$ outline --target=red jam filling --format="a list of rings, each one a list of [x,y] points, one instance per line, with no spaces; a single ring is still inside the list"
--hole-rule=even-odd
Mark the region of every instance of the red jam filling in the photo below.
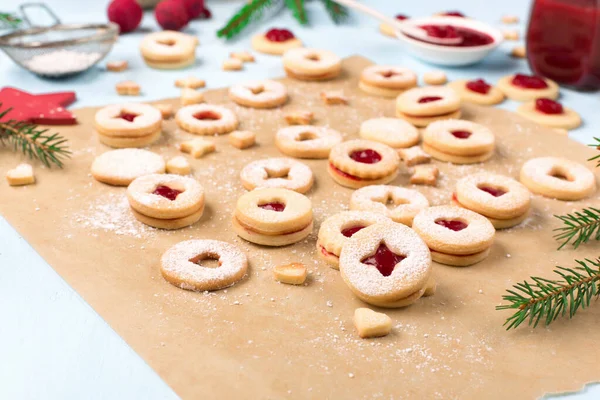
[[[278,202],[268,202],[270,203],[259,204],[258,207],[259,207],[266,210],[278,212],[283,212],[286,208],[285,204]]]
[[[553,115],[562,114],[563,112],[563,106],[559,103],[553,100],[546,98],[538,98],[535,103],[535,109],[545,114]]]
[[[386,243],[381,243],[377,249],[374,255],[365,258],[360,261],[364,264],[376,267],[380,273],[384,276],[390,276],[392,273],[396,265],[406,258],[405,256],[396,254],[391,251],[385,244]]]
[[[479,189],[490,194],[491,195],[495,197],[499,197],[507,193],[507,191],[497,187],[487,186],[483,185],[485,186],[478,186]]]
[[[129,122],[133,122],[134,120],[138,115],[138,114],[131,113],[124,111],[123,111],[119,114],[118,118],[124,119],[125,120]]]
[[[173,189],[167,186],[162,185],[158,185],[152,193],[153,194],[161,196],[170,200],[173,201],[177,198],[178,195],[182,193],[183,192],[176,189]]]
[[[531,75],[533,76],[522,74],[516,74],[512,80],[512,85],[527,89],[544,89],[548,87],[548,85],[545,80],[540,77]]]
[[[332,164],[330,162],[330,168],[331,168],[338,174],[348,179],[359,181],[362,179],[360,178],[355,176],[347,173],[339,169]]]
[[[465,18],[466,16],[462,13],[458,11],[447,11],[442,13],[439,15],[445,16],[449,16]]]
[[[472,133],[467,131],[461,130],[457,130],[455,131],[451,131],[450,133],[455,137],[459,139],[465,139],[469,138],[472,134]]]
[[[452,220],[440,219],[435,221],[436,225],[437,224],[453,231],[460,231],[468,227],[468,224],[462,221],[458,220]]]
[[[383,77],[386,78],[390,78],[394,76],[399,75],[400,74],[394,73],[396,72],[389,70],[391,71],[385,71],[379,74]]]
[[[292,39],[296,36],[290,31],[286,29],[277,29],[275,28],[270,30],[265,34],[265,36],[269,41],[276,42],[284,42]]]
[[[441,100],[442,98],[443,97],[435,96],[426,96],[419,99],[418,102],[419,103],[421,104],[428,103]]]
[[[476,79],[478,80],[468,81],[466,84],[466,88],[474,92],[486,95],[490,90],[491,86],[482,79]]]
[[[396,20],[403,21],[409,19],[409,17],[403,14],[397,14],[395,17]]]
[[[357,232],[365,228],[364,226],[355,226],[353,227],[347,228],[342,230],[341,233],[346,237],[351,237]]]
[[[221,116],[215,112],[208,110],[206,111],[202,111],[198,112],[193,115],[194,118],[200,120],[218,120],[222,117]]]
[[[383,157],[379,153],[374,150],[370,149],[366,149],[364,150],[360,150],[354,151],[349,155],[351,159],[357,162],[367,164],[375,164],[381,161]]]
[[[494,42],[493,37],[483,32],[459,26],[443,25],[423,25],[419,26],[427,32],[428,36],[441,39],[448,39],[463,38],[459,43],[442,44],[436,43],[437,45],[453,47],[471,47],[488,45]],[[420,41],[427,41],[417,37],[410,36],[412,39]]]

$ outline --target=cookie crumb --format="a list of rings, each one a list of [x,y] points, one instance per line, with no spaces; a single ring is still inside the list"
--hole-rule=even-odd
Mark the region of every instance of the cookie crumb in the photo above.
[[[168,161],[166,164],[166,171],[170,174],[187,175],[191,173],[191,167],[189,163],[185,157],[181,156],[176,156]]]
[[[106,67],[107,70],[113,72],[120,72],[124,71],[129,68],[128,67],[128,62],[123,60],[118,60],[120,61],[111,61],[107,62]]]
[[[436,166],[432,165],[419,165],[415,166],[413,175],[410,178],[410,183],[412,184],[434,186],[437,184],[437,179],[439,174],[439,170]]]
[[[161,113],[163,120],[167,120],[173,117],[174,113],[174,108],[172,105],[163,103],[159,103],[157,104],[153,104],[154,107],[158,109]]]
[[[519,17],[515,15],[505,15],[501,17],[501,22],[505,24],[515,24],[519,22]]]
[[[442,85],[446,83],[447,83],[447,76],[445,72],[437,70],[433,71],[431,71],[424,73],[423,78],[424,83],[428,85]]]
[[[431,160],[431,156],[423,151],[421,147],[417,145],[407,148],[398,149],[397,151],[400,157],[405,164],[405,165],[409,167],[421,164],[428,164]]]
[[[503,32],[503,36],[505,40],[516,41],[520,39],[520,35],[518,31],[516,30],[504,30]]]
[[[301,285],[305,282],[307,275],[307,270],[305,265],[300,263],[290,263],[292,264],[276,266],[273,270],[275,280],[276,280],[282,283],[294,285]]]
[[[338,90],[322,92],[319,94],[321,98],[326,105],[348,105],[349,101],[348,97],[344,95],[342,91]]]
[[[525,58],[526,56],[526,50],[525,46],[519,45],[521,46],[515,46],[511,51],[510,55],[515,58]]]
[[[231,145],[239,149],[245,149],[255,145],[256,135],[254,132],[248,131],[234,131],[228,136],[228,140]]]
[[[180,150],[185,153],[189,153],[191,155],[195,158],[199,158],[216,150],[215,142],[202,138],[197,138],[192,140],[184,142],[180,144]]]
[[[356,308],[354,315],[354,323],[360,337],[363,338],[370,338],[387,336],[391,332],[392,326],[390,317],[383,313],[379,313],[367,308]]]
[[[188,105],[197,104],[204,102],[204,98],[203,93],[191,88],[183,88],[181,92],[180,102],[184,106]]]
[[[230,58],[226,60],[225,60],[222,65],[222,70],[227,71],[237,71],[242,70],[243,66],[243,62],[240,60],[236,58]]]
[[[140,85],[133,81],[124,81],[117,83],[115,86],[117,94],[124,96],[136,96],[140,95],[140,91],[141,91]]]
[[[348,373],[348,377],[350,378],[354,378],[355,375],[352,373]]]
[[[255,62],[255,58],[250,52],[246,51],[240,51],[238,52],[231,52],[230,54],[230,58],[235,59],[237,59],[243,62]]]
[[[31,184],[35,183],[35,178],[32,166],[26,163],[22,163],[13,169],[7,171],[6,176],[7,181],[10,186],[22,186]]]
[[[175,86],[179,88],[188,88],[195,89],[204,88],[206,85],[206,81],[192,76],[188,76],[190,77],[179,79],[178,78],[175,82]]]
[[[314,119],[314,115],[311,111],[297,110],[295,111],[291,111],[285,114],[285,118],[286,122],[290,125],[310,125]]]

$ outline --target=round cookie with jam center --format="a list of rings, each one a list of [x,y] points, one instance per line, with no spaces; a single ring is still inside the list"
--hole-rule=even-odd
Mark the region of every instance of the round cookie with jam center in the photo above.
[[[410,69],[397,66],[381,65],[373,65],[365,68],[362,72],[359,83],[359,88],[366,93],[377,96],[384,97],[393,98],[407,90],[417,86],[417,75]]]
[[[263,34],[258,34],[252,37],[251,45],[254,50],[264,54],[277,55],[282,55],[289,49],[302,47],[303,43],[288,29],[281,29],[273,28]]]
[[[513,100],[522,102],[534,100],[538,98],[545,98],[556,99],[559,95],[559,87],[555,82],[549,79],[533,75],[515,74],[501,78],[498,82],[497,87],[509,98]]]
[[[187,67],[195,62],[195,49],[198,44],[196,37],[179,32],[167,30],[148,34],[141,41],[140,48],[143,58],[147,65],[153,68],[160,69],[178,69]]]
[[[578,128],[581,124],[581,117],[573,110],[564,106],[560,103],[548,98],[539,98],[534,101],[527,102],[522,104],[517,108],[516,113],[528,119],[541,125],[553,128],[566,129],[568,130]]]
[[[432,147],[442,153],[450,155],[467,157],[472,156],[480,156],[486,154],[493,153],[495,144],[495,137],[491,130],[482,125],[463,120],[445,120],[435,122],[428,126],[423,133],[423,144]]]
[[[188,132],[198,135],[218,135],[230,133],[238,127],[238,120],[235,114],[230,110],[222,106],[203,104],[195,104],[183,107],[177,112],[175,117],[177,125],[182,129]]]
[[[124,139],[142,139],[161,131],[162,125],[162,115],[158,109],[150,105],[138,103],[126,103],[122,104],[110,105],[102,108],[96,112],[94,120],[94,126],[97,132],[101,135],[109,138]]]
[[[456,91],[462,101],[482,105],[495,105],[504,101],[505,97],[504,93],[496,87],[491,85],[482,79],[477,79],[473,80],[459,80],[448,83],[448,86]]]
[[[405,120],[418,127],[424,127],[438,120],[459,118],[461,114],[461,100],[457,93],[452,89],[448,87],[442,87],[435,86],[431,87],[413,88],[399,95],[396,100],[396,116]]]
[[[396,151],[387,145],[377,142],[366,140],[352,140],[338,144],[333,148],[329,156],[328,172],[333,179],[342,186],[353,188],[359,188],[370,185],[379,184],[385,184],[390,182],[397,176],[399,169],[399,157]]]

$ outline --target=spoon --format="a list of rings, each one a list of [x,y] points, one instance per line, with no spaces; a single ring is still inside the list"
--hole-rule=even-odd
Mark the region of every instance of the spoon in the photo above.
[[[399,36],[399,32],[405,35],[410,36],[419,40],[433,44],[450,46],[461,44],[464,39],[460,36],[453,38],[441,38],[430,36],[427,31],[417,26],[407,24],[389,17],[373,9],[362,4],[355,0],[332,0],[338,3],[355,9],[371,16],[393,27],[396,31],[396,36]]]

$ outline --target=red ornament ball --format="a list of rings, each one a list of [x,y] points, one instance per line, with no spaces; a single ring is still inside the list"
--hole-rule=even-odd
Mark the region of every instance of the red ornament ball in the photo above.
[[[189,20],[187,12],[185,7],[181,0],[165,0],[158,4],[155,9],[155,16],[158,23],[164,30],[175,30],[177,31],[182,29],[188,24]]]
[[[109,5],[107,11],[109,21],[117,24],[120,29],[120,33],[125,33],[133,31],[139,26],[143,16],[143,11],[140,5],[134,0],[113,0]]]
[[[204,0],[179,0],[184,6],[186,10],[189,19],[196,19],[201,15],[205,8],[204,4]]]

